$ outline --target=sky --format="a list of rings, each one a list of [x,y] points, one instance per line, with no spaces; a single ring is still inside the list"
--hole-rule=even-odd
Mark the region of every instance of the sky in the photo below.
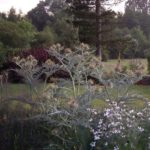
[[[12,6],[13,7],[17,10],[18,13],[21,9],[24,14],[26,13],[37,5],[40,0],[0,0],[0,12],[8,12]],[[124,12],[124,3],[120,3],[122,4],[115,6],[117,7],[113,7],[113,8],[115,11],[119,11]]]
[[[18,13],[19,9],[20,11],[21,9],[24,14],[28,12],[30,10],[35,7],[40,0],[0,0],[0,12],[8,12],[11,7],[14,7],[17,11]]]
[[[120,11],[118,12],[124,12],[124,10],[125,2],[123,2],[113,7],[113,8],[116,12]]]

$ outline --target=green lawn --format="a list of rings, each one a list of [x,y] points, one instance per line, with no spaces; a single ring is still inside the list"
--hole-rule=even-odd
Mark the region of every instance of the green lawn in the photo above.
[[[132,90],[136,92],[141,95],[145,96],[145,97],[150,99],[150,86],[136,85],[135,84],[132,88]]]
[[[129,92],[131,94],[136,94],[145,98],[148,98],[150,101],[150,86],[149,86],[134,85],[130,87]],[[129,101],[128,102],[129,106],[134,107],[132,108],[138,109],[142,108],[144,105],[144,100],[142,99],[137,99]],[[101,108],[99,109],[103,108],[102,109],[106,107],[107,107],[107,103],[105,101],[101,100],[97,100],[99,99],[95,100],[93,104],[95,108]],[[112,91],[111,93],[115,98],[115,91]]]
[[[7,96],[14,96],[29,95],[30,93],[30,87],[28,85],[24,84],[8,84],[7,87],[5,85],[1,92],[3,93],[1,94],[5,96],[7,93]],[[135,92],[146,97],[150,99],[150,86],[135,85],[131,87],[131,91],[134,92]],[[65,94],[72,94],[70,93],[69,93],[66,91],[65,90]],[[82,91],[83,91],[83,89],[79,90]]]
[[[116,65],[118,60],[116,59],[112,59],[114,60],[108,60],[107,62],[103,62],[104,66],[107,72],[108,71],[113,71],[113,69],[114,69]],[[131,63],[132,59],[122,59],[121,61],[121,65],[124,66],[125,66],[129,67],[130,63]],[[144,68],[144,73],[147,74],[147,59],[137,59],[135,60],[140,60],[142,64],[143,64],[145,69]]]
[[[3,89],[2,94],[3,98],[5,95],[6,97],[15,96],[20,96],[22,95],[28,97],[26,96],[30,96],[30,90],[29,86],[28,86],[24,84],[8,84],[7,87],[7,91]],[[150,86],[143,86],[135,85],[131,87],[130,92],[134,93],[138,93],[136,94],[141,95],[145,97],[150,99]],[[106,107],[107,105],[107,103],[101,100],[95,100],[93,104],[94,107],[97,108],[102,108],[102,109]],[[143,101],[141,100],[138,100],[131,102],[131,105],[135,107],[139,107],[143,106]],[[9,107],[10,109],[10,105],[13,110],[17,107],[21,105],[23,105],[18,102],[14,101],[15,102],[9,102]],[[66,91],[62,91],[66,94],[67,94]],[[79,91],[84,91],[83,89]],[[70,94],[68,93],[70,96],[71,97],[70,92]]]

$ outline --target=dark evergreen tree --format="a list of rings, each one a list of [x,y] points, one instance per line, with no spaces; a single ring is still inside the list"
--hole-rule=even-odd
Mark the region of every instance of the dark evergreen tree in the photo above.
[[[7,14],[3,12],[0,12],[0,20],[6,20],[7,18]]]
[[[74,23],[79,29],[79,33],[80,41],[83,42],[87,43],[96,47],[96,55],[101,57],[102,56],[102,52],[101,52],[103,48],[101,47],[106,47],[106,46],[111,39],[110,38],[111,32],[114,26],[113,27],[113,22],[115,22],[115,14],[113,11],[104,9],[104,5],[106,4],[106,1],[94,0],[68,0],[67,2],[71,3],[71,9],[74,16]]]
[[[47,22],[53,19],[49,13],[47,13],[46,9],[46,5],[45,1],[40,1],[38,5],[30,11],[29,11],[27,15],[30,20],[31,20],[33,24],[38,30],[38,31],[42,31],[47,24]]]
[[[21,20],[21,15],[16,13],[16,11],[13,7],[9,10],[7,20],[9,21],[16,22]]]
[[[125,13],[122,18],[122,22],[124,26],[129,28],[130,29],[140,26],[140,27],[143,31],[146,36],[149,37],[150,33],[150,25],[149,27],[150,21],[150,11],[149,13],[150,7],[150,1],[148,0],[141,0],[143,1],[139,0],[129,0],[126,2],[125,9]]]

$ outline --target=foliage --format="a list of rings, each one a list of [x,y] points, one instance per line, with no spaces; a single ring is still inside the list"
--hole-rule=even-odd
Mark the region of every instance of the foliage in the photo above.
[[[140,76],[135,74],[123,74],[119,72],[116,72],[109,78],[104,74],[102,65],[98,58],[93,58],[87,50],[88,46],[83,44],[76,48],[76,51],[65,51],[65,53],[60,53],[63,51],[63,47],[59,45],[51,47],[49,54],[55,56],[60,62],[56,64],[50,60],[44,63],[41,67],[37,66],[37,62],[34,57],[30,56],[25,59],[21,59],[17,56],[14,60],[19,67],[16,71],[24,77],[31,88],[31,99],[29,102],[29,98],[23,97],[12,98],[24,103],[31,104],[33,111],[32,116],[25,118],[28,120],[46,123],[44,126],[47,130],[51,138],[50,143],[45,144],[45,148],[56,149],[62,148],[67,149],[71,148],[74,149],[90,149],[94,148],[97,149],[101,148],[116,149],[120,148],[124,149],[127,147],[136,148],[139,138],[146,130],[144,122],[149,122],[149,103],[146,98],[130,92],[129,87],[140,79]],[[49,85],[45,82],[42,89],[37,87],[37,79],[43,72],[48,77],[59,69],[61,69],[68,72],[70,79],[59,79],[54,85]],[[93,109],[92,103],[95,99],[102,100],[108,104],[106,108],[102,109]],[[145,105],[139,110],[132,108],[129,104],[136,99],[143,100]],[[88,80],[89,75],[95,78],[104,86],[99,88]],[[144,142],[145,142],[144,149],[148,148],[147,137]],[[90,139],[85,139],[81,134],[87,134]],[[42,69],[42,71],[38,71]]]
[[[145,56],[149,49],[150,44],[148,40],[144,34],[140,29],[141,28],[136,27],[138,28],[134,28],[131,30],[131,34],[134,39],[136,39],[138,45],[137,46],[136,52],[135,56],[138,57],[144,57]]]
[[[110,50],[110,54],[111,58],[115,58],[117,57],[119,59],[125,54],[128,49],[130,50],[130,54],[132,53],[132,49],[130,47],[131,44],[130,43],[132,39],[132,35],[131,37],[130,32],[127,28],[121,28],[123,29],[117,28],[116,27],[113,31],[112,36],[113,36],[113,40],[112,41],[109,45],[108,49]]]
[[[32,25],[30,21],[25,18],[23,19],[17,23],[18,27],[22,29],[24,33],[24,42],[25,42],[27,46],[24,47],[30,47],[32,42],[33,42],[34,38],[35,38],[36,30],[34,26]]]
[[[0,43],[0,66],[5,62],[6,58],[7,54],[6,56],[6,51],[4,46],[3,43]]]
[[[46,11],[45,7],[45,3],[44,1],[40,1],[38,5],[30,11],[29,11],[27,15],[30,20],[31,18],[32,23],[37,29],[38,31],[42,31],[46,25],[48,20],[51,20],[51,16],[49,16],[49,15]]]
[[[126,8],[133,10],[131,11],[136,11],[144,14],[148,14],[150,11],[150,7],[149,0],[145,0],[141,1],[137,0],[128,0],[126,3]]]
[[[125,15],[124,13],[120,19],[121,23],[121,25],[122,25],[129,28],[130,29],[135,28],[133,27],[138,27],[138,25],[147,37],[148,37],[148,36],[150,32],[149,28],[148,26],[150,22],[150,18],[149,13],[143,13],[140,11],[137,10],[139,9],[134,9],[134,7],[132,8],[133,7],[128,7],[128,6],[127,4],[125,11]],[[143,6],[146,6],[147,4],[146,5],[145,1],[141,1],[140,3],[145,3]],[[131,5],[133,4],[137,5],[135,3],[131,3]],[[137,2],[138,4],[138,1]]]
[[[78,30],[73,26],[72,22],[72,18],[66,10],[67,9],[66,4],[62,1],[55,1],[47,0],[39,3],[33,10],[28,13],[28,17],[32,20],[32,22],[37,28],[37,29],[42,32],[37,33],[36,39],[35,44],[34,42],[35,47],[39,45],[39,46],[43,47],[42,46],[46,47],[51,45],[55,43],[60,43],[66,46],[73,47],[78,41]]]
[[[148,68],[148,72],[150,75],[150,56],[148,54],[147,59],[148,63],[148,67],[146,68]]]
[[[36,33],[35,38],[35,39],[32,43],[32,47],[36,47],[36,48],[40,47],[41,48],[45,48],[49,47],[56,42],[56,35],[53,29],[48,26],[46,26],[43,30],[43,31]]]
[[[15,23],[8,21],[2,20],[0,23],[0,40],[4,45],[9,47],[12,48],[23,48],[28,47],[30,46],[30,42],[34,35],[34,29],[32,25],[28,22],[24,20],[21,21],[17,23]]]
[[[79,149],[83,150],[94,149],[135,149],[139,148],[139,141],[142,141],[141,145],[142,149],[149,149],[149,123],[150,105],[147,98],[131,93],[129,87],[141,78],[143,67],[140,62],[133,62],[130,66],[131,71],[124,73],[122,68],[108,75],[104,71],[103,65],[99,58],[93,56],[94,51],[91,50],[88,45],[82,43],[80,46],[74,46],[78,41],[78,32],[80,41],[86,41],[92,45],[96,40],[94,36],[96,32],[101,39],[98,44],[103,45],[103,49],[108,49],[111,57],[121,57],[121,55],[128,57],[135,54],[139,57],[144,57],[149,50],[149,37],[150,31],[148,25],[149,25],[150,17],[148,13],[140,13],[146,9],[141,7],[139,11],[135,11],[140,6],[134,6],[135,10],[131,10],[128,4],[125,14],[117,17],[112,11],[105,11],[103,7],[108,1],[102,1],[101,12],[95,14],[95,4],[93,0],[89,1],[74,1],[73,5],[70,0],[68,5],[62,1],[58,1],[47,0],[41,2],[32,10],[28,13],[27,17],[31,19],[38,31],[34,28],[30,21],[16,14],[15,10],[11,9],[8,15],[0,14],[0,53],[2,64],[7,56],[14,53],[14,49],[21,49],[33,47],[38,47],[38,49],[32,49],[29,51],[23,51],[22,57],[15,57],[13,61],[17,64],[17,69],[11,69],[23,77],[30,89],[30,93],[28,96],[24,94],[16,97],[1,97],[1,106],[6,102],[14,101],[27,104],[31,106],[30,110],[26,116],[22,115],[22,119],[16,116],[16,120],[21,119],[22,125],[24,121],[36,122],[38,126],[42,121],[42,125],[37,127],[39,133],[45,137],[42,144],[38,134],[34,134],[38,141],[28,148],[39,148],[38,145],[42,148],[49,149]],[[48,78],[60,70],[70,76],[66,78],[60,78],[51,85],[47,84]],[[132,108],[129,104],[137,100],[142,100],[145,105],[140,110]],[[95,109],[92,104],[95,99],[107,103],[106,108]],[[20,144],[18,139],[24,137],[17,133],[12,137],[14,145],[13,147],[17,149],[17,145]],[[4,77],[7,81],[7,76],[1,76],[0,81],[0,86],[1,90],[7,85],[3,83]],[[43,74],[45,75],[45,82],[41,86],[38,81]],[[120,21],[123,25],[113,26],[111,22]],[[2,117],[2,122],[9,121],[5,113]],[[29,131],[32,136],[35,131],[33,124]],[[68,13],[68,6],[71,6],[72,15]],[[66,46],[64,47],[59,44],[53,45],[56,41]],[[97,30],[94,26],[101,27],[103,30]],[[51,57],[58,59],[55,63]],[[95,80],[100,85],[93,84]],[[74,49],[64,48],[66,47],[74,47]],[[97,17],[97,22],[92,20]],[[146,3],[140,2],[142,5]],[[83,136],[86,135],[87,139]]]
[[[6,19],[2,19],[0,22],[0,40],[1,46],[0,50],[1,56],[1,66],[4,62],[4,59],[6,63],[7,62],[9,58],[15,54],[16,52],[22,50],[20,49],[28,48],[32,45],[31,44],[35,37],[35,32],[36,32],[34,27],[33,26],[28,20],[24,19],[20,20],[16,22],[8,21],[7,18]]]
[[[56,42],[66,46],[68,47],[72,47],[78,43],[79,41],[78,36],[78,32],[77,28],[74,27],[70,20],[70,18],[61,12],[61,13],[56,16],[56,20],[55,21],[52,25],[53,28],[55,32],[56,36]]]
[[[80,42],[85,42],[91,45],[91,46],[95,46],[96,36],[96,20],[95,5],[95,1],[64,1],[63,0],[59,1],[45,0],[46,1],[39,2],[39,4],[24,17],[20,11],[18,15],[13,7],[8,13],[8,15],[2,12],[0,16],[1,22],[1,29],[6,32],[1,32],[1,41],[5,47],[12,49],[13,48],[19,48],[23,49],[32,46],[33,48],[42,47],[46,48],[56,43],[60,43],[68,47],[72,47],[76,44]],[[117,58],[120,51],[123,58],[140,57],[145,57],[149,49],[149,35],[150,31],[149,29],[150,17],[148,13],[143,13],[139,11],[132,9],[127,3],[126,9],[124,14],[116,14],[110,10],[104,9],[104,5],[108,5],[105,3],[109,3],[112,1],[102,1],[102,11],[100,16],[101,22],[101,47],[103,50],[103,58],[108,55],[109,58]],[[142,3],[143,6],[147,6],[147,1],[141,2],[135,1],[134,5],[137,5],[136,3]],[[137,8],[143,7],[140,4]],[[33,27],[34,24],[38,31]],[[31,21],[31,22],[27,19],[28,17]],[[131,2],[130,5],[133,5]],[[114,2],[113,0],[111,4]]]
[[[82,42],[87,43],[97,48],[97,45],[101,44],[103,60],[107,57],[105,57],[107,54],[107,50],[111,41],[113,36],[112,35],[113,28],[115,27],[115,15],[116,15],[114,11],[108,10],[102,5],[101,4],[101,8],[98,10],[101,10],[101,12],[98,16],[97,14],[95,8],[96,10],[96,1],[92,0],[88,1],[88,0],[83,1],[83,0],[79,1],[67,1],[72,4],[71,5],[70,9],[69,9],[72,14],[74,18],[73,20],[73,24],[77,27],[78,27],[79,36],[79,40]],[[96,18],[101,20],[97,21],[101,24],[99,26],[97,29],[97,23]],[[97,36],[99,34],[101,39],[99,42]],[[100,30],[102,31],[98,31],[98,29]],[[100,2],[103,3],[103,1]]]
[[[7,20],[12,22],[16,22],[21,20],[22,16],[21,18],[21,11],[18,15],[16,12],[15,8],[11,7],[13,8],[9,8],[11,9],[9,10]]]
[[[126,12],[125,13],[121,18],[118,18],[118,21],[121,22],[120,31],[120,32],[124,32],[124,28],[122,28],[122,26],[127,27],[128,32],[126,32],[130,38],[130,40],[126,41],[124,44],[128,45],[125,51],[124,56],[127,57],[133,57],[131,58],[138,57],[145,57],[149,50],[150,45],[149,40],[149,31],[147,27],[148,27],[147,23],[150,17],[148,16],[144,16],[143,14],[139,14],[130,10]],[[146,19],[145,21],[142,19]]]

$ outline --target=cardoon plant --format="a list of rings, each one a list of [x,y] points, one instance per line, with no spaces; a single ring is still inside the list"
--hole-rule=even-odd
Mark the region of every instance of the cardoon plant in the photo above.
[[[146,133],[145,122],[150,122],[150,104],[146,98],[130,92],[131,86],[138,81],[141,77],[133,72],[132,74],[125,74],[118,72],[111,73],[111,77],[107,77],[103,70],[105,69],[99,59],[93,56],[87,45],[82,44],[73,51],[66,49],[58,44],[52,46],[48,52],[51,56],[54,56],[59,61],[55,63],[50,59],[40,66],[37,66],[37,61],[33,66],[28,65],[28,60],[30,63],[32,59],[28,58],[22,62],[20,59],[16,62],[20,68],[17,72],[27,79],[29,85],[33,88],[37,95],[35,101],[38,111],[31,117],[27,119],[31,120],[42,121],[48,123],[48,125],[53,126],[53,129],[48,131],[54,138],[49,141],[49,145],[44,146],[50,149],[60,149],[63,147],[65,150],[74,149],[86,150],[91,149],[110,149],[114,150],[123,149],[136,149],[138,139],[140,134]],[[47,84],[47,78],[51,77],[55,73],[61,70],[68,74],[69,78],[65,79],[59,78],[55,84]],[[44,73],[46,76],[45,83],[41,85],[42,90],[38,91],[33,81],[37,81],[38,77]],[[143,108],[137,110],[130,106],[130,102],[138,99],[144,102]],[[96,98],[99,101],[104,101],[108,106],[104,109],[97,109],[92,106]],[[82,133],[86,134],[88,130],[89,139],[85,138]],[[147,142],[144,148],[148,149],[148,144]],[[94,84],[92,79],[94,79],[98,85]]]

